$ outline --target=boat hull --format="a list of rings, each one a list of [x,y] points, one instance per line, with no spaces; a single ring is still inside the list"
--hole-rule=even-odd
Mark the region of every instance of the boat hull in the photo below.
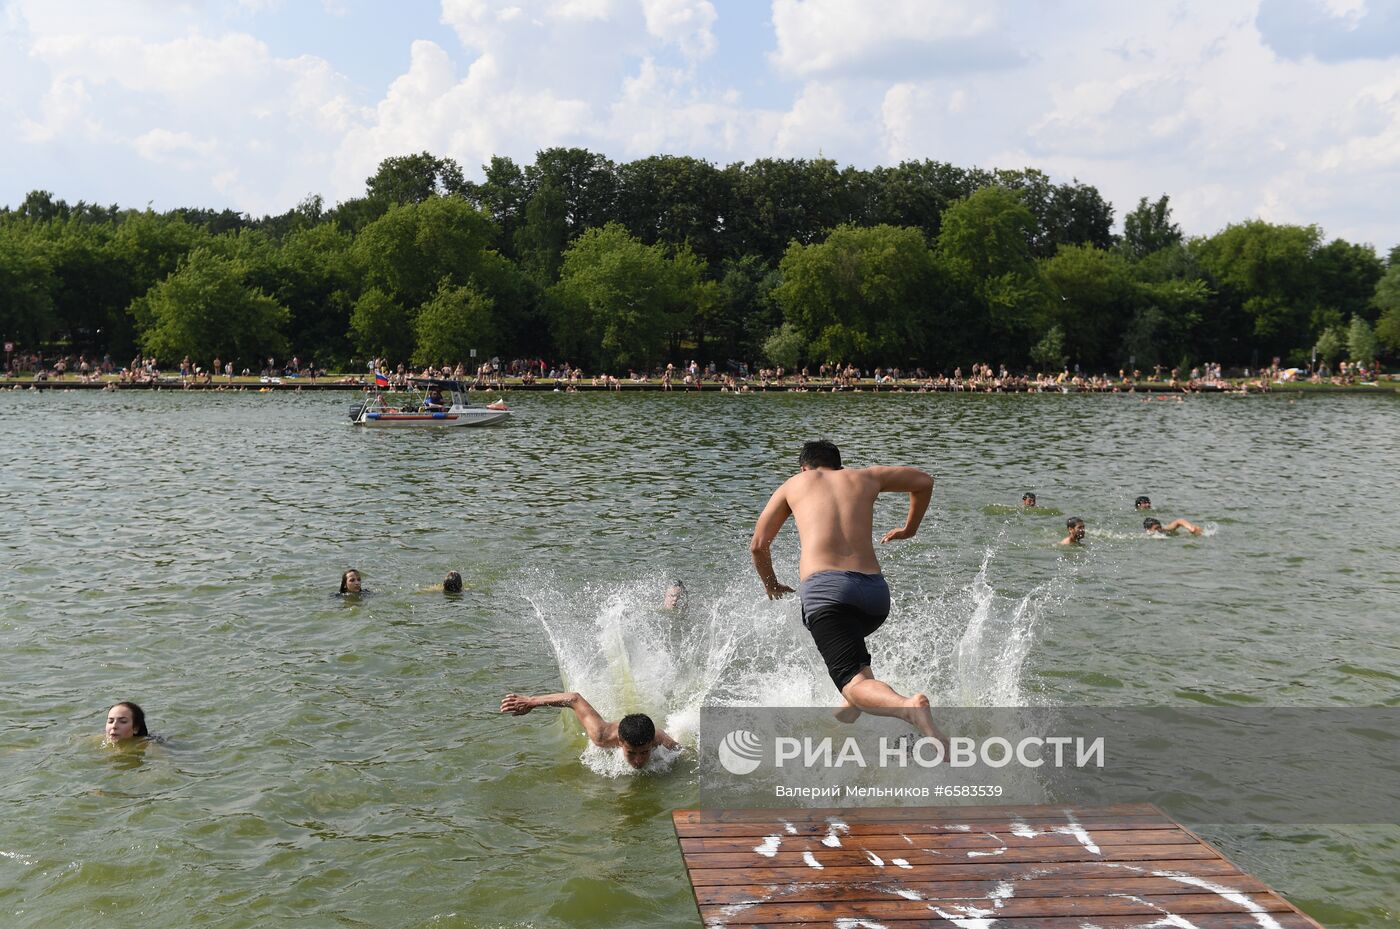
[[[470,408],[427,413],[397,413],[370,411],[363,412],[354,424],[368,428],[387,429],[433,429],[492,425],[510,418],[509,410],[492,410],[480,408]]]

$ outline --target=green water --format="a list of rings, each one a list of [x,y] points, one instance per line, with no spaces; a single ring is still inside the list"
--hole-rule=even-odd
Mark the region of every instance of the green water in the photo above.
[[[808,436],[831,436],[852,463],[912,463],[936,474],[935,500],[919,537],[881,551],[896,607],[875,657],[900,686],[923,689],[945,706],[1005,703],[1392,705],[1400,699],[1400,512],[1400,402],[1392,398],[1194,398],[1183,404],[1143,403],[1131,396],[514,395],[509,427],[426,434],[363,432],[346,424],[344,396],[57,393],[0,394],[0,669],[0,924],[9,927],[519,927],[699,925],[668,817],[698,799],[694,760],[682,756],[667,774],[625,775],[555,709],[516,719],[495,712],[503,693],[579,688],[608,714],[643,708],[690,740],[701,702],[832,703],[834,695],[791,603],[768,604],[748,562],[752,520]],[[1232,827],[1203,830],[1229,855],[1329,926],[1377,926],[1400,919],[1400,829],[1393,826]],[[102,747],[97,738],[108,704],[135,698],[169,742],[135,754]],[[1150,493],[1162,517],[1184,516],[1209,528],[1205,539],[1144,540],[1131,498]],[[1014,508],[1025,490],[1090,526],[1084,550],[1059,549],[1064,519],[1026,517]],[[680,619],[655,610],[669,578],[685,578],[691,605]],[[361,568],[371,596],[352,604],[331,595],[345,566]],[[796,547],[789,526],[774,549],[781,576],[795,582]],[[457,601],[424,589],[457,568],[471,589]],[[892,499],[877,512],[877,526],[899,525],[904,502]]]

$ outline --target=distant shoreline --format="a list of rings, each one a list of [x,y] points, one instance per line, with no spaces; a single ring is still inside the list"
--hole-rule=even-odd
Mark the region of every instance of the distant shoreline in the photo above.
[[[1114,385],[1107,388],[1076,387],[1056,388],[1019,387],[960,389],[944,386],[925,387],[920,384],[883,385],[877,390],[872,380],[863,380],[850,387],[812,386],[803,391],[789,384],[761,386],[749,383],[747,393],[937,393],[986,395],[998,393],[1095,394],[1214,395],[1238,394],[1242,384],[1249,384],[1249,395],[1262,395],[1250,380],[1233,379],[1222,385],[1203,385],[1189,390],[1158,382],[1141,382],[1130,386]],[[79,390],[100,391],[159,390],[213,392],[361,392],[371,388],[368,384],[350,384],[324,380],[314,382],[292,379],[267,384],[256,378],[236,378],[232,381],[181,384],[178,378],[154,383],[121,383],[115,380],[84,383],[75,379],[36,381],[31,378],[0,379],[0,390]],[[659,380],[640,383],[625,381],[614,387],[583,381],[572,384],[552,381],[523,384],[515,379],[505,379],[499,385],[471,388],[471,393],[519,392],[566,392],[571,385],[577,392],[605,392],[638,393],[666,392]],[[1400,393],[1400,380],[1387,375],[1378,382],[1341,385],[1300,382],[1270,384],[1268,393],[1387,394]],[[724,384],[702,384],[698,393],[724,393]],[[673,385],[670,392],[677,394],[697,393],[694,386]]]

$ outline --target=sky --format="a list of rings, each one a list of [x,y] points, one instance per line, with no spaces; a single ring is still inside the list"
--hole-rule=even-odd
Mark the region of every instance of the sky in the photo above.
[[[1400,0],[1220,0],[1132,4],[1114,0],[688,0],[261,0],[0,0],[0,204],[16,205],[33,188],[67,199],[163,210],[183,206],[227,208],[257,216],[285,211],[313,193],[332,203],[360,195],[381,158],[424,150],[455,159],[475,179],[492,154],[528,163],[541,148],[579,145],[622,162],[653,154],[691,155],[720,165],[766,157],[825,158],[862,168],[926,159],[987,168],[1039,168],[1058,180],[1096,185],[1122,215],[1144,197],[1170,196],[1175,218],[1188,234],[1207,234],[1248,218],[1322,226],[1325,234],[1388,249],[1400,241]]]

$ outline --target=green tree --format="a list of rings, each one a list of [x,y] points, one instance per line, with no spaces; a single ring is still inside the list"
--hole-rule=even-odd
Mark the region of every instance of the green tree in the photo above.
[[[1024,348],[1034,332],[1043,331],[1046,295],[1031,258],[1030,236],[1036,221],[1017,193],[1001,186],[984,187],[945,210],[936,248],[938,259],[956,289],[949,309],[955,322],[958,351],[1014,362],[1024,357]]]
[[[416,339],[413,362],[419,365],[453,364],[466,361],[474,348],[482,358],[490,358],[495,349],[496,328],[493,320],[494,306],[490,298],[473,286],[456,286],[444,279],[433,298],[421,307],[414,324]]]
[[[653,156],[617,166],[619,220],[645,244],[689,245],[708,266],[717,266],[726,248],[724,232],[725,218],[732,213],[733,194],[729,177],[709,162],[694,158],[677,156]]]
[[[1330,366],[1336,363],[1346,350],[1346,331],[1337,326],[1322,330],[1313,346],[1313,354],[1322,362]]]
[[[1054,257],[1039,262],[1040,275],[1050,288],[1049,316],[1062,332],[1065,350],[1071,358],[1087,367],[1099,367],[1117,362],[1116,354],[1125,328],[1130,319],[1136,290],[1127,261],[1119,254],[1089,246],[1062,246]]]
[[[594,364],[650,366],[663,356],[669,334],[678,328],[677,321],[693,310],[699,282],[695,275],[696,263],[672,260],[660,245],[647,246],[630,235],[620,224],[612,223],[583,233],[565,252],[559,281],[551,290],[555,312],[556,344],[571,358],[583,358]]]
[[[381,161],[376,173],[366,180],[366,192],[368,198],[386,203],[399,205],[423,202],[436,196],[461,195],[466,187],[461,167],[453,159],[436,157],[427,152],[389,157]]]
[[[801,330],[791,323],[784,323],[763,342],[763,354],[768,360],[789,370],[794,370],[800,365],[807,348],[807,342]]]
[[[1052,325],[1043,336],[1030,350],[1030,357],[1039,372],[1052,372],[1062,369],[1067,365],[1068,357],[1065,352],[1065,335],[1059,325]]]
[[[1178,244],[1182,241],[1182,234],[1179,226],[1172,222],[1168,196],[1164,194],[1150,205],[1146,197],[1140,198],[1138,206],[1124,216],[1124,231],[1122,246],[1124,253],[1132,260],[1140,260],[1153,253]]]
[[[379,289],[406,308],[419,306],[435,294],[443,277],[460,286],[468,285],[481,268],[484,255],[494,237],[494,230],[488,218],[463,199],[455,197],[432,197],[421,202],[391,207],[383,216],[366,226],[355,239],[352,252],[356,265],[363,271],[365,284]]]
[[[172,359],[187,355],[207,364],[214,356],[248,361],[285,352],[284,329],[289,313],[270,296],[246,284],[246,270],[238,261],[220,256],[206,246],[193,250],[181,263],[179,268],[132,305],[142,325],[142,348],[159,358]]]
[[[1320,233],[1316,226],[1275,225],[1257,219],[1230,226],[1199,244],[1199,254],[1202,265],[1218,283],[1224,313],[1237,306],[1251,325],[1253,338],[1267,354],[1283,354],[1312,342],[1310,325],[1317,302],[1317,283],[1313,259],[1319,245]]]
[[[277,282],[272,294],[291,314],[288,336],[292,349],[325,365],[342,364],[350,358],[352,347],[349,337],[350,317],[359,288],[359,274],[352,257],[353,239],[329,221],[289,233],[275,256]]]
[[[499,244],[503,253],[512,258],[516,257],[514,246],[516,233],[523,219],[524,210],[530,195],[524,172],[511,158],[494,155],[482,168],[484,176],[483,183],[465,182],[464,196],[479,209],[490,217],[499,231]]]
[[[1381,346],[1371,325],[1361,316],[1353,316],[1346,332],[1346,345],[1349,358],[1355,362],[1369,364],[1380,357]]]
[[[25,225],[4,223],[0,228],[0,337],[15,342],[25,349],[38,348],[56,326],[52,295],[55,284],[41,241]]]
[[[564,251],[569,240],[567,209],[563,192],[556,184],[547,182],[538,188],[531,196],[525,207],[523,220],[514,235],[514,250],[519,260],[523,272],[540,287],[547,287],[557,281]]]
[[[721,357],[727,359],[744,359],[756,357],[764,348],[767,339],[781,321],[782,313],[772,294],[780,279],[777,271],[753,254],[738,258],[725,258],[721,265],[721,275],[716,284],[716,298],[707,330]]]
[[[1371,304],[1380,314],[1374,331],[1379,340],[1393,352],[1400,352],[1400,253],[1400,245],[1392,253],[1388,268],[1377,284]]]
[[[355,303],[350,318],[350,334],[358,348],[367,355],[383,357],[391,360],[408,358],[413,348],[415,334],[410,315],[404,306],[382,290],[372,287],[364,292]]]
[[[939,290],[935,260],[919,229],[884,226],[861,228],[847,225],[836,228],[821,244],[790,246],[780,266],[781,282],[774,290],[774,297],[783,311],[785,320],[800,332],[812,360],[872,364],[906,360],[929,337],[929,298]]]

